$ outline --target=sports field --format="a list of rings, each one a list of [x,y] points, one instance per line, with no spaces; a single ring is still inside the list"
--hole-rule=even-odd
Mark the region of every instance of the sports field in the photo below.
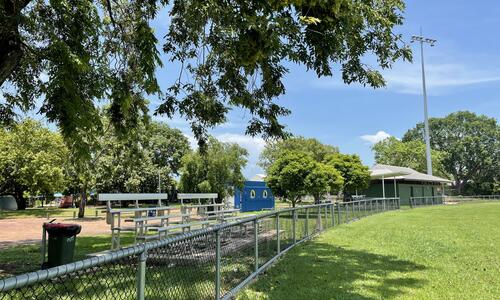
[[[500,202],[495,203],[480,203],[427,207],[410,210],[394,211],[365,218],[353,223],[340,226],[330,230],[311,241],[301,244],[289,252],[255,282],[239,294],[238,299],[500,299]]]

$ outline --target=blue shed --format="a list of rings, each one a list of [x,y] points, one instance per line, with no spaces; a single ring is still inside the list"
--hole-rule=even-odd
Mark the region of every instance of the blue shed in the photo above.
[[[264,209],[274,209],[275,201],[270,188],[266,184],[263,180],[263,175],[258,175],[255,177],[251,179],[253,180],[245,181],[244,184],[243,189],[236,189],[234,196],[234,204],[235,208],[239,208],[243,212],[256,211]]]

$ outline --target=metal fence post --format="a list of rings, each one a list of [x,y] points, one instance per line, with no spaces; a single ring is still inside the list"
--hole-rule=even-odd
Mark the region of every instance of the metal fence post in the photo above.
[[[254,219],[254,231],[255,255],[255,272],[257,272],[259,267],[259,263],[258,260],[259,256],[258,247],[258,229],[259,223],[258,225],[257,219]]]
[[[332,223],[332,227],[336,226],[335,225],[335,206],[332,202],[331,207]]]
[[[341,223],[341,207],[340,203],[337,203],[337,224],[340,225]]]
[[[297,243],[296,242],[296,210],[294,207],[294,210],[292,212],[292,230],[293,244]]]
[[[140,300],[144,300],[145,296],[145,285],[146,277],[145,279],[146,271],[147,250],[144,246],[144,251],[140,254],[139,259],[139,263],[137,277],[137,297],[136,299]]]
[[[309,210],[308,208],[304,209],[306,210],[306,215],[305,230],[305,236],[309,236],[309,227],[308,229],[309,225],[308,226],[309,222]]]
[[[277,237],[277,254],[280,254],[281,251],[280,246],[280,229],[279,216],[279,212],[277,212],[276,215],[276,225],[277,233],[276,231]]]
[[[216,272],[215,285],[215,299],[218,300],[220,299],[220,286],[221,282],[220,275],[220,262],[221,258],[220,239],[220,230],[216,230],[218,231],[215,231],[216,245],[216,267],[215,274]]]
[[[324,227],[325,231],[328,227],[328,206],[324,206],[325,212],[325,229]]]
[[[318,206],[317,217],[317,228],[318,232],[321,232],[323,228],[322,228],[321,211],[321,206]]]

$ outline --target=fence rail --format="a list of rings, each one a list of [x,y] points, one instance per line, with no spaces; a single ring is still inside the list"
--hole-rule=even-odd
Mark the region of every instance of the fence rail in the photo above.
[[[410,197],[410,207],[413,208],[421,206],[435,205],[444,204],[445,200],[445,196],[443,195],[439,195],[441,196],[434,196],[414,197]]]
[[[234,295],[252,279],[268,267],[278,258],[294,246],[331,227],[380,212],[399,209],[399,198],[374,198],[341,203],[329,203],[299,207],[270,212],[233,222],[191,232],[162,240],[149,242],[131,247],[113,251],[103,256],[91,258],[57,267],[0,280],[0,299],[137,299],[228,299]]]
[[[500,200],[500,195],[485,195],[463,196],[453,196],[442,195],[438,196],[434,196],[414,197],[410,197],[410,207],[412,208],[424,206],[443,204],[458,203],[472,201],[479,201],[483,200],[485,201],[496,200]]]
[[[500,200],[500,195],[480,195],[464,196],[460,195],[458,196],[447,196],[446,199],[447,202],[456,202],[467,201],[486,200]]]

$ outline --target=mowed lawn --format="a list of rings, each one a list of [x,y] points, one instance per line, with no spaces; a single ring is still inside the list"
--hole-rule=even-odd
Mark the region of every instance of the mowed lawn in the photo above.
[[[255,282],[238,295],[238,299],[423,299],[500,299],[500,202],[494,203],[468,204],[430,207],[384,213],[366,218],[356,222],[334,228],[312,240],[296,247],[289,252]]]

